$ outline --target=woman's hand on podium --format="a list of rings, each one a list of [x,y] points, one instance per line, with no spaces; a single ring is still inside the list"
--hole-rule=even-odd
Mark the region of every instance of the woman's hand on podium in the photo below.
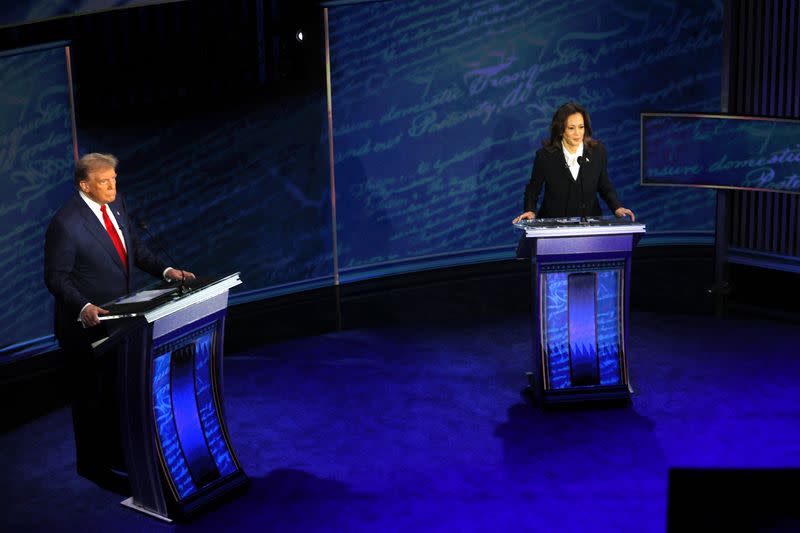
[[[524,213],[513,219],[512,224],[516,224],[522,220],[532,220],[536,218],[536,217],[535,213],[531,211],[528,211]]]
[[[631,221],[635,221],[635,217],[634,213],[630,210],[624,207],[620,207],[614,211],[614,213],[617,218],[621,218],[627,215],[631,218]]]

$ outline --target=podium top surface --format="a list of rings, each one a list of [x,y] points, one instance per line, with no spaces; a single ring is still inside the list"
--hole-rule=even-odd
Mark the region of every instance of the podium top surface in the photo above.
[[[638,222],[633,222],[625,218],[619,218],[613,217],[593,217],[547,218],[521,221],[513,226],[525,231],[526,237],[535,238],[579,236],[633,234],[646,233],[646,225]]]
[[[153,322],[165,316],[199,303],[226,292],[231,288],[242,283],[237,273],[217,278],[205,279],[199,279],[185,285],[185,292],[181,293],[181,284],[174,283],[154,289],[138,291],[104,304],[100,306],[109,311],[109,314],[100,316],[100,320],[113,320],[136,317],[145,317],[148,322]]]

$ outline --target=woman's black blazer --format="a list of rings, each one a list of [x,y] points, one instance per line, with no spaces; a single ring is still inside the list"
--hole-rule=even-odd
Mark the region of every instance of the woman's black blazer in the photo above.
[[[532,211],[536,213],[537,218],[553,218],[603,215],[597,197],[598,192],[612,212],[623,205],[620,201],[608,176],[607,167],[607,155],[605,147],[598,142],[594,147],[584,146],[584,153],[577,180],[573,179],[561,148],[554,149],[546,147],[537,151],[532,169],[530,181],[526,187],[524,198],[524,211]],[[543,188],[544,193],[540,209],[536,208]]]

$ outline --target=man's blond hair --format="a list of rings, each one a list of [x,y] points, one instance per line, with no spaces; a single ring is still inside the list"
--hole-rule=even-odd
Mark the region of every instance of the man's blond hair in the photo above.
[[[110,154],[94,153],[89,153],[80,158],[76,163],[75,168],[75,184],[78,188],[80,182],[88,179],[90,172],[97,170],[109,168],[116,169],[119,160],[114,156]]]

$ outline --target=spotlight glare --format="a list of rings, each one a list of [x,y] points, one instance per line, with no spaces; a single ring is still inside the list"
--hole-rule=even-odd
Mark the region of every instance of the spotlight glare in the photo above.
[[[304,39],[304,35],[302,30],[298,30],[296,34],[296,37],[297,41],[302,43]]]

